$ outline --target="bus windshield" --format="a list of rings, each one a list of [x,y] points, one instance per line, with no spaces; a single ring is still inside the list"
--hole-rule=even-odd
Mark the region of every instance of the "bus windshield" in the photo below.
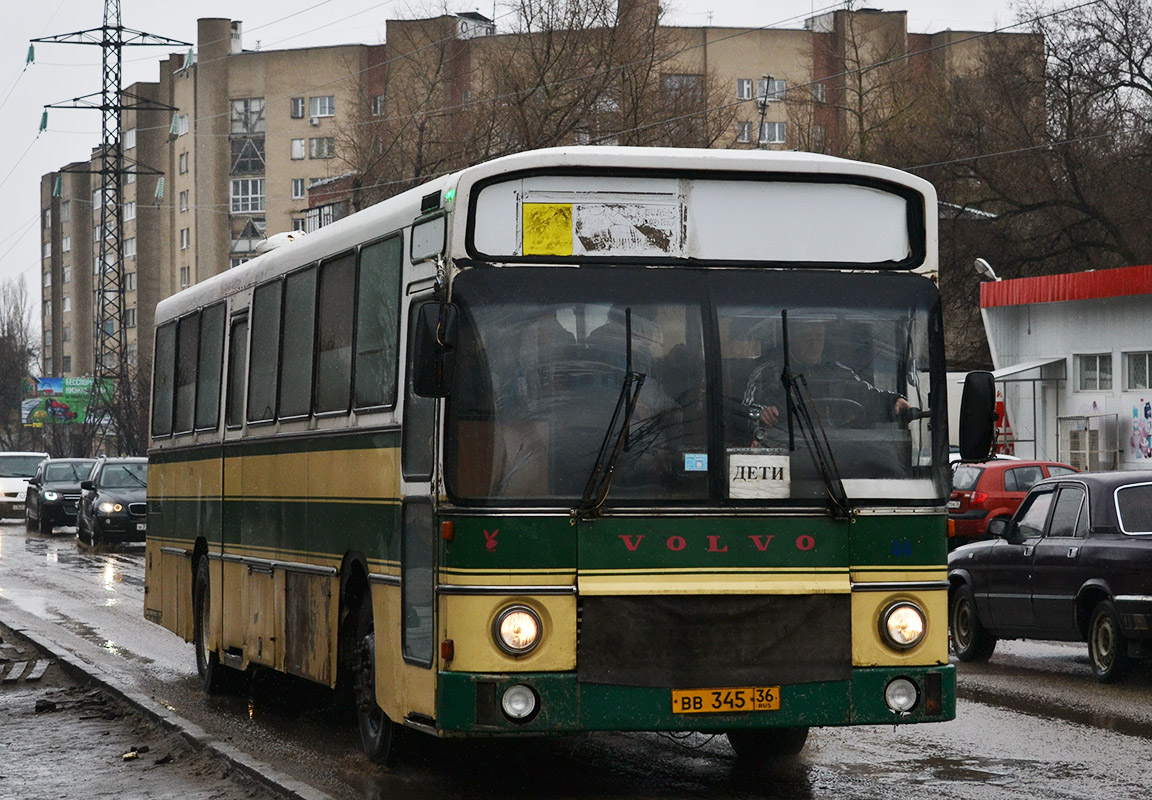
[[[677,270],[624,267],[471,269],[457,278],[453,298],[461,310],[457,374],[448,402],[445,461],[447,490],[458,502],[488,504],[574,505],[582,495],[618,402],[630,348],[633,371],[646,375],[615,471],[606,505],[685,504],[816,505],[830,490],[814,456],[813,436],[825,437],[849,499],[890,503],[942,501],[946,485],[946,416],[930,402],[943,396],[943,347],[937,295],[929,281],[916,275],[768,270]],[[816,424],[815,431],[798,426],[800,401]],[[781,377],[787,369],[797,390],[789,397]],[[930,413],[909,421],[908,407]]]

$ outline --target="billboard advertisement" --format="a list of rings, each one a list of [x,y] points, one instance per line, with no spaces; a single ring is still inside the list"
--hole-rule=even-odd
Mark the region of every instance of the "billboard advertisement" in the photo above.
[[[42,377],[26,379],[21,415],[25,426],[36,427],[53,424],[81,424],[86,421],[89,407],[97,398],[93,396],[93,388],[96,381],[100,379],[102,392],[105,399],[110,398],[113,390],[113,381],[109,379],[58,377]]]

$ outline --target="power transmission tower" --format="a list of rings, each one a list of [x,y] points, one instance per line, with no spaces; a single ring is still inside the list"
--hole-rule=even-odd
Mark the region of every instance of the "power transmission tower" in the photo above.
[[[142,454],[146,441],[138,426],[125,424],[125,410],[131,410],[141,402],[128,359],[124,321],[125,316],[122,183],[126,171],[120,137],[122,111],[129,109],[173,109],[137,97],[121,93],[122,51],[125,46],[154,45],[190,48],[189,43],[122,27],[120,0],[105,0],[103,25],[99,28],[34,39],[34,42],[80,44],[100,46],[103,54],[102,92],[45,108],[99,108],[102,112],[102,144],[97,158],[98,168],[86,171],[101,175],[99,209],[93,208],[94,217],[98,214],[98,252],[99,278],[94,311],[96,320],[93,386],[88,415],[96,420],[97,440],[105,438],[110,424],[116,427],[116,448],[119,453]],[[113,392],[111,396],[103,391],[107,378],[112,380]],[[162,174],[158,171],[133,169],[137,172]]]

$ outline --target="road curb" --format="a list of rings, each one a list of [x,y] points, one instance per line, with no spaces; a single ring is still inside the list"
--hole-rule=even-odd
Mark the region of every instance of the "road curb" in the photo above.
[[[209,733],[143,693],[122,687],[97,664],[83,661],[67,648],[52,640],[45,631],[3,619],[3,623],[55,658],[66,672],[76,680],[96,685],[133,707],[165,728],[177,732],[195,746],[210,751],[233,767],[261,785],[291,800],[335,800],[330,795],[282,772]]]

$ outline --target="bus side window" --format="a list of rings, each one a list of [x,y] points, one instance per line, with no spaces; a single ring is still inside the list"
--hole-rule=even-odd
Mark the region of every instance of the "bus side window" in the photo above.
[[[285,281],[284,295],[278,416],[282,419],[307,415],[310,411],[313,380],[313,365],[317,284],[317,267],[310,268],[288,275]]]
[[[278,369],[280,312],[282,283],[278,280],[256,287],[254,292],[251,318],[252,334],[247,386],[247,419],[249,423],[271,421],[275,415],[275,403]]]
[[[350,253],[321,264],[318,319],[315,409],[317,413],[348,410],[351,385],[353,324],[353,316],[347,308],[348,298],[353,296],[355,276],[355,254]]]
[[[175,321],[159,326],[156,331],[155,346],[151,430],[153,436],[166,436],[172,433],[172,415],[174,399],[176,330]]]
[[[176,356],[176,377],[174,433],[186,433],[193,431],[194,423],[196,380],[196,370],[199,346],[200,313],[194,313],[180,319],[178,325]]]
[[[400,283],[403,241],[399,234],[365,247],[361,251],[357,293],[354,406],[358,408],[395,405],[396,400]]]
[[[207,308],[202,312],[197,375],[195,426],[197,430],[215,429],[219,421],[220,395],[223,360],[223,343],[225,316],[225,303],[218,303]]]
[[[226,421],[227,427],[240,427],[243,422],[244,400],[244,381],[247,353],[248,319],[244,317],[233,321],[229,338],[228,379]]]

